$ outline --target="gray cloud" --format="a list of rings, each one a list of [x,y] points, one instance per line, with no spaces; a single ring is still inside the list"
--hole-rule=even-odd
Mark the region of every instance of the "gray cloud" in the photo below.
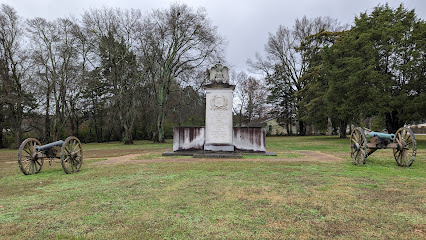
[[[180,0],[176,2],[187,4],[196,8],[201,7],[205,8],[214,25],[218,26],[218,31],[228,40],[229,44],[226,53],[227,61],[238,71],[247,70],[246,60],[253,57],[256,51],[261,52],[270,32],[274,32],[279,25],[292,26],[296,18],[300,18],[305,15],[308,17],[329,16],[337,19],[342,23],[352,24],[354,17],[363,12],[370,12],[376,5],[386,3],[386,1],[368,0],[329,0],[325,1],[311,0],[217,0]],[[172,1],[162,0],[143,0],[139,1],[129,0],[71,0],[67,1],[49,0],[0,0],[0,3],[5,3],[15,8],[20,16],[27,18],[41,17],[51,19],[72,15],[78,16],[85,10],[104,6],[112,7],[141,9],[143,13],[158,8],[167,8]],[[420,18],[426,19],[426,1],[422,0],[391,1],[389,5],[396,8],[401,2],[409,9],[414,9]]]

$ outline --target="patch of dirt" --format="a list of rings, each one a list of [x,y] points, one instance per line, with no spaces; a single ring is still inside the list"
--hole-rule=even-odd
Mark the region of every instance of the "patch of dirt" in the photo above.
[[[310,161],[315,161],[324,162],[337,161],[341,161],[344,159],[335,156],[333,155],[322,153],[318,151],[296,151],[306,156],[308,159],[305,160]]]
[[[85,159],[98,158],[105,158],[118,157],[128,155],[133,155],[133,154],[137,155],[141,155],[150,153],[154,153],[152,149],[105,149],[99,150],[101,149],[91,150],[84,150],[83,148],[83,155]],[[158,153],[161,154],[162,150],[161,148]],[[166,147],[164,151],[166,151]]]
[[[18,150],[15,151],[17,152],[4,152],[0,154],[0,162],[10,163],[14,162],[12,163],[17,163],[17,158]]]
[[[107,158],[109,159],[93,163],[95,164],[104,165],[108,164],[127,163],[133,163],[140,162],[140,160],[139,160],[134,159],[141,155],[142,154],[129,154],[127,155],[122,156]]]
[[[109,159],[113,157],[120,157],[120,158],[127,155],[134,155],[138,156],[143,154],[146,153],[152,152],[152,150],[144,149],[107,149],[85,150],[83,147],[83,159],[92,159],[107,158]],[[0,163],[13,163],[17,164],[17,161],[18,149],[15,151],[5,152],[0,154]],[[158,153],[161,154],[161,152]]]
[[[335,156],[323,153],[316,151],[295,151],[305,156],[298,158],[272,158],[268,157],[262,158],[235,159],[217,158],[202,158],[184,157],[174,158],[173,156],[161,157],[150,159],[135,159],[138,157],[145,154],[129,154],[115,157],[111,157],[106,160],[100,161],[92,164],[100,165],[138,163],[166,162],[213,162],[228,161],[243,162],[247,161],[254,162],[271,162],[294,161],[307,161],[324,162],[328,162],[343,161],[343,159]]]
[[[92,164],[120,164],[127,163],[160,162],[209,162],[232,161],[250,161],[254,162],[265,161],[271,162],[288,161],[311,161],[326,162],[341,161],[347,157],[347,154],[340,154],[332,155],[316,151],[296,151],[294,152],[304,155],[299,158],[283,158],[271,157],[259,158],[237,159],[231,159],[221,158],[217,159],[213,158],[204,158],[180,157],[176,158],[172,156],[143,159],[135,159],[138,157],[144,155],[160,154],[169,149],[165,148],[166,149],[157,149],[153,152],[147,149],[114,149],[92,150],[83,151],[84,159],[92,159],[107,158],[107,160],[99,161]],[[0,154],[0,163],[17,164],[17,152],[9,152]]]

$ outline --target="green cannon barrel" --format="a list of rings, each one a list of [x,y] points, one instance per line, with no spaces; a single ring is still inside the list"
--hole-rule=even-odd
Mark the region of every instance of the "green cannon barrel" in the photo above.
[[[369,135],[371,137],[378,136],[380,138],[394,140],[395,138],[395,134],[390,134],[378,132],[370,132]]]
[[[62,146],[64,142],[65,141],[60,140],[55,142],[54,142],[41,146],[36,148],[36,151],[42,151],[51,149],[53,147],[58,146]]]

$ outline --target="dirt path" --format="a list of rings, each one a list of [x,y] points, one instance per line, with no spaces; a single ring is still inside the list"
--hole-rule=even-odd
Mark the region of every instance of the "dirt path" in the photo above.
[[[257,162],[261,161],[268,162],[294,161],[308,161],[325,162],[329,162],[342,161],[343,159],[335,156],[323,153],[316,151],[294,151],[303,155],[303,157],[297,158],[269,158],[271,157],[263,158],[253,158],[241,159],[211,158],[195,158],[189,157],[181,158],[183,157],[176,158],[168,156],[166,157],[160,157],[152,159],[135,159],[138,158],[142,158],[139,156],[143,156],[143,154],[130,154],[122,156],[114,157],[109,158],[105,160],[92,163],[98,165],[120,164],[137,163],[167,162],[209,162],[232,161],[248,161]]]

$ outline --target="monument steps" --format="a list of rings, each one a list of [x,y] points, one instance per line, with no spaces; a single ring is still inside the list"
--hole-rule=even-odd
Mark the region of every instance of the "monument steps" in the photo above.
[[[185,150],[181,151],[168,151],[163,153],[162,156],[191,156],[195,158],[234,158],[238,159],[239,158],[243,158],[244,155],[249,155],[272,156],[276,156],[276,154],[272,152],[263,152],[243,151],[239,151],[237,150],[233,152],[219,151],[213,151],[193,150]]]

